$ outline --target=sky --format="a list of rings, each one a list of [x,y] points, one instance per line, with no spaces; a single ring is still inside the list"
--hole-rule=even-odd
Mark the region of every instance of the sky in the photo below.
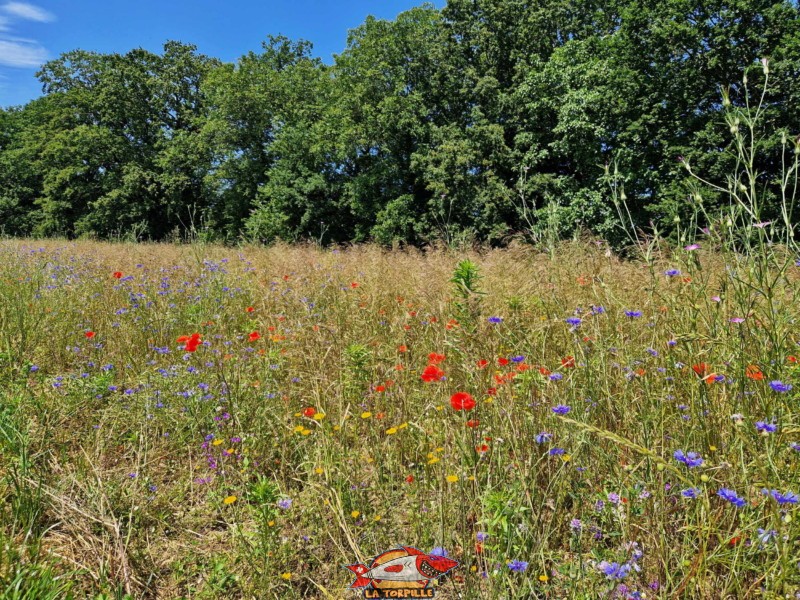
[[[405,10],[422,4],[424,0],[227,0],[110,0],[34,1],[0,0],[0,106],[20,105],[41,95],[41,85],[34,75],[42,63],[70,50],[80,49],[105,53],[123,53],[138,47],[160,53],[164,42],[172,40],[195,44],[202,53],[231,62],[251,50],[258,52],[267,36],[281,34],[293,39],[303,38],[314,43],[314,53],[328,63],[332,62],[332,55],[344,50],[348,30],[359,26],[368,15],[391,20]],[[446,0],[430,0],[436,7],[443,7]]]

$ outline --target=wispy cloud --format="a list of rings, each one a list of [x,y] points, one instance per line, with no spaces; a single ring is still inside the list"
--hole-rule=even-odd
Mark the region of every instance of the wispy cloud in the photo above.
[[[2,10],[10,15],[23,19],[41,22],[50,22],[55,20],[55,16],[51,13],[41,8],[34,5],[22,2],[16,2],[12,1],[3,5]]]
[[[13,25],[15,21],[23,20],[44,23],[49,23],[56,19],[55,15],[35,5],[24,2],[12,1],[0,5],[0,66],[23,68],[37,68],[48,59],[48,53],[45,47],[36,40],[15,37]]]
[[[26,68],[37,67],[46,61],[48,55],[46,49],[38,43],[34,42],[5,39],[0,39],[0,65]]]

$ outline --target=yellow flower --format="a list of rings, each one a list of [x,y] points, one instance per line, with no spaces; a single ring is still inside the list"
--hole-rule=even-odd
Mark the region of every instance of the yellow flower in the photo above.
[[[429,459],[427,464],[431,465],[435,464],[441,460],[437,457],[434,457]]]
[[[377,522],[379,522],[382,518],[382,516],[381,515],[377,515],[374,517],[374,521]]]
[[[213,441],[212,445],[214,446],[218,446],[222,444],[223,442],[222,440],[218,439],[217,439]]]
[[[440,453],[444,451],[444,449],[443,447],[439,447],[435,449],[435,451]]]
[[[406,421],[398,426],[398,429],[403,429],[408,427],[408,423]]]
[[[325,414],[320,412],[316,413],[315,413],[313,417],[314,420],[319,421],[323,420],[325,418]]]
[[[458,477],[457,475],[448,475],[446,478],[447,482],[452,483],[453,483],[457,482],[459,478]]]
[[[473,574],[474,573],[477,571],[477,567],[476,565],[472,565],[470,568],[470,570]]]
[[[715,452],[717,449],[717,447],[713,445],[710,445],[709,447],[709,451],[711,452]]]
[[[356,510],[353,510],[351,513],[351,517],[354,519],[356,519],[360,516],[360,512]]]
[[[567,462],[571,461],[571,455],[567,454],[563,454],[565,455],[561,455],[561,457],[562,461]]]
[[[291,579],[292,575],[290,572],[286,572],[281,575],[281,577],[282,579],[287,580],[287,581]]]
[[[312,431],[309,429],[303,428],[300,433],[305,436],[309,435]]]
[[[361,413],[361,418],[363,419],[367,419],[371,417],[372,415],[372,413],[368,411],[366,411]]]
[[[444,407],[443,405],[439,405],[435,407],[437,411],[441,411],[445,408]]]
[[[299,433],[303,431],[304,429],[305,428],[301,425],[296,425],[293,430],[295,433]]]
[[[341,426],[339,425],[335,425],[333,428],[334,431],[339,431],[341,428]]]
[[[321,475],[324,473],[324,469],[320,467],[316,467],[318,468],[315,468],[315,472],[317,475]]]
[[[294,417],[301,417],[301,413],[299,412],[295,413],[294,412]]]
[[[493,401],[494,401],[492,397],[488,397],[483,401],[488,404],[493,403]]]
[[[538,577],[538,578],[540,582],[547,583],[549,579],[549,577],[545,574],[543,574]]]
[[[273,527],[275,525],[275,521],[273,520],[269,521],[268,520],[268,525],[269,527]]]
[[[238,498],[234,495],[228,495],[223,501],[224,504],[227,505],[233,504],[237,499]]]
[[[397,433],[398,429],[396,427],[392,427],[388,429],[387,428],[386,433],[388,435],[393,435]]]
[[[468,478],[469,481],[475,481],[475,476],[471,475]]]

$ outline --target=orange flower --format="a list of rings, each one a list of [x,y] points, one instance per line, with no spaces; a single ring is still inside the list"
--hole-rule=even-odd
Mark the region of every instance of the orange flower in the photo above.
[[[746,367],[745,373],[747,377],[751,379],[756,381],[760,381],[764,379],[764,375],[761,371],[759,367],[755,365],[750,365]]]
[[[407,346],[404,344],[400,344],[402,345],[398,346],[398,352],[403,353],[407,352],[408,350]]]
[[[429,363],[431,365],[436,365],[440,363],[446,359],[445,355],[439,354],[433,352],[428,355]]]

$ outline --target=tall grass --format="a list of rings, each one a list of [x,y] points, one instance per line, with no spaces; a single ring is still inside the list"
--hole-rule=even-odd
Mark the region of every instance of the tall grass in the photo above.
[[[439,587],[441,598],[596,598],[600,597],[703,598],[791,597],[800,590],[797,511],[790,492],[800,493],[800,431],[795,360],[798,272],[786,247],[770,247],[786,268],[758,267],[759,258],[736,258],[704,238],[698,251],[655,246],[647,261],[619,261],[600,243],[565,243],[546,255],[526,247],[480,252],[386,252],[370,245],[327,250],[310,247],[243,248],[18,241],[0,242],[0,294],[12,300],[3,307],[2,419],[3,534],[18,557],[0,571],[0,588],[20,580],[20,569],[39,569],[54,597],[233,598],[348,598],[349,572],[341,568],[400,544],[443,549],[462,563]],[[451,396],[466,391],[477,403],[470,411],[453,409]],[[196,333],[202,338],[192,353],[177,339]],[[740,507],[717,494],[727,488],[745,502]],[[428,365],[442,370],[443,378],[423,381]],[[703,457],[700,466],[688,467],[690,451]],[[528,564],[524,572],[509,569],[511,560]]]

